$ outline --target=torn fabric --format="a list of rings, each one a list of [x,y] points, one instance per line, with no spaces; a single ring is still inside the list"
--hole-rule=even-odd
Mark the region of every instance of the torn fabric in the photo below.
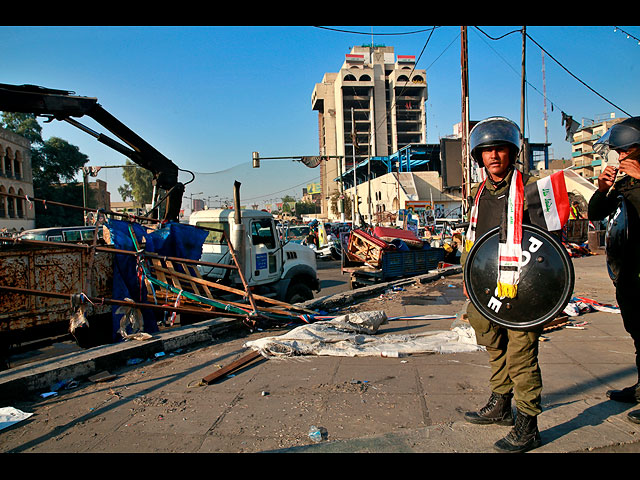
[[[322,321],[298,327],[283,335],[274,337],[267,337],[248,342],[243,346],[256,350],[266,357],[275,356],[297,356],[306,355],[339,356],[401,356],[419,353],[451,353],[480,351],[485,349],[477,345],[474,331],[470,326],[461,325],[451,329],[414,334],[397,334],[375,335],[379,326],[386,322],[386,315],[382,312],[366,312],[375,315],[374,321],[370,323],[366,314],[351,314],[337,317],[329,321]]]

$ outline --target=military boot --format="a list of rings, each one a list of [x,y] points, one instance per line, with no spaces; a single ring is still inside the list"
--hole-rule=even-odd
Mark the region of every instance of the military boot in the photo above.
[[[494,448],[500,452],[513,453],[522,453],[538,447],[542,444],[541,439],[537,424],[537,416],[530,416],[516,409],[515,425],[512,430],[505,437],[494,444]]]
[[[632,386],[624,388],[620,390],[610,390],[606,392],[607,397],[612,400],[620,402],[629,403],[640,403],[640,382]]]
[[[514,424],[511,403],[512,393],[502,395],[492,392],[487,404],[477,412],[466,412],[464,416],[468,422],[476,424],[496,424],[506,426],[510,426]]]
[[[629,412],[627,415],[628,420],[634,423],[639,424],[640,424],[640,410],[636,410]]]

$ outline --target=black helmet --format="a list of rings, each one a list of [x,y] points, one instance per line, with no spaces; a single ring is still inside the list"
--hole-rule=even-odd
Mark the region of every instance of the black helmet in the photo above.
[[[640,117],[632,117],[612,126],[594,145],[594,151],[606,159],[610,150],[625,149],[635,145],[640,145]]]
[[[504,117],[490,117],[476,124],[471,131],[469,139],[470,149],[472,158],[480,165],[482,165],[482,158],[479,149],[492,146],[507,145],[511,147],[513,152],[512,161],[516,158],[521,146],[520,130],[517,124],[510,120]]]

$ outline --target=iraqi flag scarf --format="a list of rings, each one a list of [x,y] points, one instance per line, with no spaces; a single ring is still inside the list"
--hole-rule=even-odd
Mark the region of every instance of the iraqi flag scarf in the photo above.
[[[510,184],[506,208],[502,215],[499,233],[498,262],[497,296],[501,298],[514,298],[517,293],[517,286],[520,275],[520,265],[522,254],[522,225],[524,205],[524,191],[522,175],[518,170],[514,169]],[[474,242],[478,216],[478,205],[486,182],[485,178],[479,189],[471,209],[470,225],[467,233],[466,250],[470,250]]]

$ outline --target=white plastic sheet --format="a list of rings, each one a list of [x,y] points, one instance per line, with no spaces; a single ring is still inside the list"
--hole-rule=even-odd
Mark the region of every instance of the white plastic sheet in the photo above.
[[[0,430],[1,430],[26,419],[34,414],[23,412],[13,407],[0,407]]]
[[[380,356],[395,357],[418,353],[447,353],[480,351],[484,348],[477,345],[474,331],[470,326],[460,325],[450,330],[441,330],[415,334],[396,334],[376,335],[379,326],[387,322],[387,318],[384,312],[365,312],[340,316],[328,321],[321,321],[298,327],[281,336],[267,337],[247,342],[244,346],[258,351],[264,356],[286,356],[309,355],[342,356]]]

